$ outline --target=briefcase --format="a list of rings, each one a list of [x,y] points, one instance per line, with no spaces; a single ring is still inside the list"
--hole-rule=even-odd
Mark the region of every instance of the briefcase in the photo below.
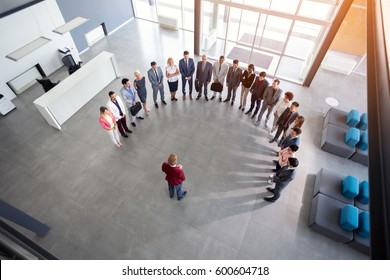
[[[223,88],[223,85],[219,83],[212,83],[211,86],[211,90],[215,92],[222,92]]]
[[[130,113],[131,111],[132,116],[134,116],[141,110],[142,106],[140,102],[138,100],[135,105],[130,108]]]
[[[197,78],[195,81],[195,88],[196,92],[199,92],[200,88],[200,82]]]

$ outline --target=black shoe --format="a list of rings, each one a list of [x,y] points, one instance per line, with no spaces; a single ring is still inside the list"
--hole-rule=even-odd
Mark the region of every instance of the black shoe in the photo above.
[[[136,126],[135,122],[133,122],[130,124],[134,127],[136,127]]]
[[[274,169],[272,169],[272,172],[278,172],[280,170]]]
[[[273,161],[276,165],[278,162],[278,160],[273,160]]]
[[[174,98],[171,98],[171,101],[174,101]]]
[[[241,109],[242,108],[241,104],[238,109]]]
[[[270,141],[269,139],[269,143],[271,143],[275,142],[275,139],[271,139]]]
[[[130,137],[126,134],[122,134],[122,137],[126,138]]]
[[[212,95],[211,100],[215,99],[215,96],[213,96]]]
[[[186,196],[187,192],[188,191],[185,191],[182,193],[182,197],[179,199],[177,200],[181,200]]]
[[[137,116],[139,117],[136,117],[136,119],[141,119],[141,120],[145,119],[141,116]]]
[[[156,103],[155,102],[155,107],[158,108],[159,108],[158,104]]]
[[[242,108],[242,111],[246,110],[244,109],[246,108]]]
[[[230,101],[230,99],[226,99],[222,102],[226,102]]]
[[[234,101],[232,101],[231,104],[232,107],[234,105]]]
[[[129,129],[124,130],[129,133],[131,133],[133,132]]]
[[[274,193],[274,188],[268,187],[266,188],[269,192]]]
[[[251,113],[251,110],[248,110],[248,111],[244,113],[247,115]]]
[[[178,99],[176,98],[174,98],[174,101],[178,101]]]
[[[268,202],[275,202],[276,200],[271,197],[265,197],[264,200]]]
[[[254,119],[255,118],[255,114],[254,113],[251,117],[251,119]]]
[[[206,95],[205,97],[206,101],[209,101],[209,99]]]
[[[201,96],[199,94],[196,98],[196,100],[199,100]]]
[[[164,101],[166,100],[162,101],[162,104],[166,105],[168,104]]]
[[[222,98],[220,96],[219,101],[222,102]]]

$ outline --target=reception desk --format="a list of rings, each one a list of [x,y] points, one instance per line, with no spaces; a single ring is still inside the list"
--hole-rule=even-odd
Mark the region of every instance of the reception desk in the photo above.
[[[52,89],[34,101],[35,105],[42,115],[50,125],[60,130],[61,130],[61,125],[64,123],[97,94],[112,81],[116,78],[120,76],[120,71],[115,58],[114,54],[104,51],[87,63]]]

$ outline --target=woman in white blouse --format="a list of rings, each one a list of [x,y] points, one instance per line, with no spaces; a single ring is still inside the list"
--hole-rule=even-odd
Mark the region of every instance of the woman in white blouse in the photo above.
[[[173,58],[169,57],[167,61],[166,71],[166,75],[170,91],[171,95],[171,101],[176,101],[179,99],[176,99],[176,94],[178,87],[178,76],[180,75],[179,68],[174,63],[174,62]]]

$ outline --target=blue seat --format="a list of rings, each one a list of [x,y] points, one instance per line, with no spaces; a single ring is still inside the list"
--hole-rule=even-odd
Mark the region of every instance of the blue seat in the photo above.
[[[368,126],[368,117],[367,113],[363,113],[360,117],[360,120],[358,124],[357,123],[357,128],[361,129],[362,130],[367,130]]]
[[[360,122],[360,118],[359,111],[358,111],[354,109],[347,114],[347,123],[350,127],[354,127]]]
[[[359,184],[359,193],[357,197],[357,200],[361,203],[367,205],[369,202],[369,183],[365,180]]]
[[[353,199],[354,198],[359,195],[359,180],[357,177],[349,175],[343,179],[342,188],[342,193],[345,197]]]
[[[367,131],[363,131],[360,135],[360,137],[359,141],[357,145],[357,147],[363,150],[363,151],[367,151],[368,149],[368,133]]]
[[[354,206],[349,204],[342,208],[340,212],[340,224],[341,228],[347,231],[351,232],[356,229],[358,228],[359,222],[359,212],[358,208]]]
[[[369,238],[370,234],[370,216],[368,211],[364,211],[360,213],[358,219],[358,227],[356,231],[356,233],[364,238]]]
[[[353,147],[359,142],[360,138],[360,133],[358,129],[352,127],[348,129],[345,135],[345,143],[348,145]]]

